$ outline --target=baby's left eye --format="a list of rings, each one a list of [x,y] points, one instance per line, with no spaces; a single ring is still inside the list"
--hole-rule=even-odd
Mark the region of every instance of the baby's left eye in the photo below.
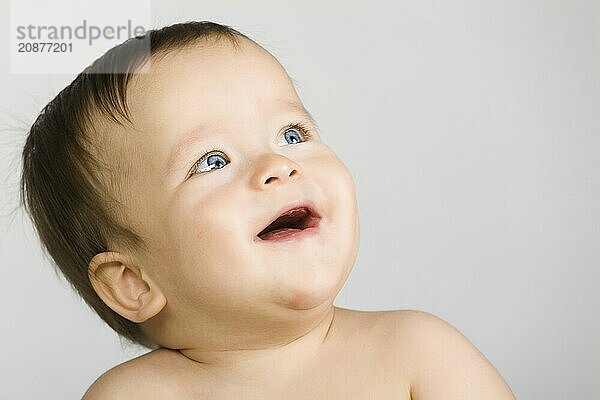
[[[305,128],[300,124],[292,124],[286,127],[284,132],[281,138],[283,139],[278,141],[278,145],[281,146],[287,144],[294,144],[306,141],[306,140],[310,139],[311,135],[309,130]],[[282,140],[285,141],[282,144]]]

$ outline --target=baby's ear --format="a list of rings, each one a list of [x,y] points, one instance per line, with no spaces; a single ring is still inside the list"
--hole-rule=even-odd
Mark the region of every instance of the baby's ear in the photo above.
[[[115,252],[104,252],[96,255],[90,262],[88,269],[88,276],[93,287],[96,292],[106,305],[125,318],[136,323],[143,322],[159,313],[166,304],[166,298],[160,289],[149,277],[144,275],[143,271],[125,259],[121,253]]]

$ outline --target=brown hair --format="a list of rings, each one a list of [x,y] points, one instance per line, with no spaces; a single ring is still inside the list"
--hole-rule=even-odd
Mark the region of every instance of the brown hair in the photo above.
[[[126,215],[121,209],[121,203],[110,193],[118,193],[121,182],[115,178],[115,173],[127,174],[127,171],[113,171],[91,150],[94,146],[94,122],[107,118],[121,125],[131,122],[126,101],[127,86],[133,74],[152,57],[189,46],[202,39],[213,38],[218,41],[225,36],[236,47],[239,37],[249,38],[231,27],[206,21],[194,21],[171,25],[128,40],[112,48],[77,75],[75,79],[44,107],[29,130],[22,153],[22,172],[20,184],[20,203],[30,216],[44,249],[72,286],[92,309],[114,330],[125,339],[151,349],[159,347],[143,333],[139,325],[121,316],[106,305],[95,292],[88,277],[88,264],[96,254],[107,251],[109,241],[122,244],[125,249],[145,248],[145,239],[126,223]]]

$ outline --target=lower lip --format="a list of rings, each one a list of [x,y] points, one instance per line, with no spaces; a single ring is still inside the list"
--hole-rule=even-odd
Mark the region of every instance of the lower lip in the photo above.
[[[293,241],[297,241],[317,234],[319,230],[319,226],[307,228],[302,230],[292,229],[286,229],[275,233],[271,236],[264,239],[257,236],[255,241],[268,243],[272,243]]]

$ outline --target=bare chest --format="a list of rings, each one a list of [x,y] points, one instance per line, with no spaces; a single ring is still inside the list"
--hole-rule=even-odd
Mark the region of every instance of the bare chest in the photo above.
[[[214,381],[210,383],[206,381],[198,385],[189,385],[186,391],[179,388],[176,398],[187,399],[204,399],[219,400],[223,399],[266,400],[276,399],[303,400],[325,399],[332,400],[364,400],[368,399],[379,400],[395,399],[400,400],[410,400],[409,386],[394,362],[383,359],[372,358],[368,360],[361,360],[357,357],[353,358],[352,354],[348,354],[348,359],[340,360],[340,364],[325,366],[321,369],[308,371],[299,378],[293,380],[274,372],[272,378],[268,383],[258,384],[254,382],[246,383],[231,381]]]
[[[176,375],[183,377],[174,388],[173,398],[186,399],[218,400],[222,399],[267,400],[273,399],[306,400],[323,399],[368,400],[410,400],[410,386],[407,369],[410,362],[402,357],[394,340],[394,336],[384,318],[385,314],[376,314],[358,313],[346,319],[345,329],[339,329],[335,348],[308,366],[291,374],[274,366],[267,374],[261,373],[259,378],[246,377],[242,379],[222,376],[195,378],[180,370]]]
[[[369,360],[369,362],[360,362],[360,360],[345,360],[334,369],[325,370],[308,376],[303,380],[294,385],[273,394],[272,399],[279,399],[284,398],[294,400],[322,399],[341,400],[363,400],[367,399],[380,400],[389,399],[410,400],[408,386],[394,366],[381,360]]]
[[[347,400],[388,400],[392,399],[403,400],[410,400],[410,387],[407,371],[407,360],[401,359],[390,340],[390,335],[375,335],[357,331],[352,339],[340,347],[340,351],[329,357],[319,360],[296,376],[292,377],[274,367],[267,380],[256,381],[248,380],[243,382],[232,379],[205,381],[200,385],[192,387],[176,398],[199,399],[223,399],[268,400],[273,399],[306,400],[310,399]]]

